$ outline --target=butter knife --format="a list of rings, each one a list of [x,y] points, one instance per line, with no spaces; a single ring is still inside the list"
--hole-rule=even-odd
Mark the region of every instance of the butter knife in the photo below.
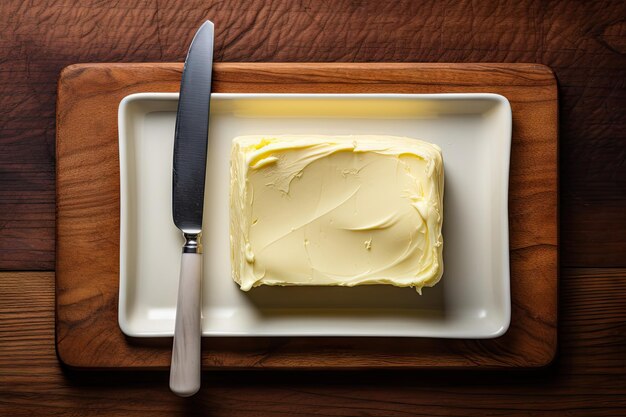
[[[185,397],[195,394],[200,389],[201,371],[201,307],[202,251],[201,240],[209,119],[214,37],[214,24],[207,20],[194,36],[185,61],[181,83],[176,122],[173,158],[173,222],[183,233],[185,240],[182,253],[170,377],[170,388],[175,394]]]

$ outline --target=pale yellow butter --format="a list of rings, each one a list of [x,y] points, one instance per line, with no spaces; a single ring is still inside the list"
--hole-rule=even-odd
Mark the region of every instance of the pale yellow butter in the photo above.
[[[442,247],[443,196],[444,178],[441,150],[435,145],[411,138],[365,135],[361,136],[243,136],[233,140],[231,167],[230,225],[232,276],[244,292],[258,285],[328,285],[351,286],[369,284],[389,284],[402,287],[415,287],[419,293],[422,287],[437,284],[443,272]]]

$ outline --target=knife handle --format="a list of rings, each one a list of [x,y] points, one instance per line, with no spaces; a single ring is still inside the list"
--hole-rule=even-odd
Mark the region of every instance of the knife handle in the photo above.
[[[178,294],[170,378],[170,390],[181,397],[187,397],[196,393],[200,389],[201,371],[201,288],[202,266],[202,253],[183,253],[182,258]]]

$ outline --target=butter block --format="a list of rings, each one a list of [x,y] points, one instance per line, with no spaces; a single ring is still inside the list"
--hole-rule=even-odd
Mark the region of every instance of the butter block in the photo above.
[[[373,284],[388,284],[401,287],[414,287],[420,294],[422,287],[435,285],[443,274],[442,239],[444,175],[441,150],[437,146],[420,140],[402,137],[364,135],[358,136],[244,136],[233,139],[231,166],[230,226],[232,277],[244,292],[261,285],[326,285],[349,286]]]

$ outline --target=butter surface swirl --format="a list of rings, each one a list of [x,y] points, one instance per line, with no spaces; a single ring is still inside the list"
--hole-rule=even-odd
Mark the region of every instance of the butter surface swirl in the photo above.
[[[435,285],[442,275],[443,167],[441,151],[437,146],[416,139],[387,136],[364,135],[360,136],[245,136],[234,138],[231,163],[231,218],[230,223],[232,272],[233,278],[244,291],[258,285],[331,285],[350,286],[368,284],[388,284],[404,287],[410,286],[421,292],[422,287]]]

